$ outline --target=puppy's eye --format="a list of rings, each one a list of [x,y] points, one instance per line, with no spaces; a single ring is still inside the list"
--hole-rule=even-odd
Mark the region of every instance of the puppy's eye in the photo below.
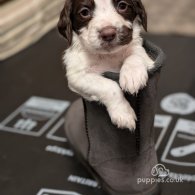
[[[87,19],[91,18],[92,12],[91,14],[91,10],[85,7],[83,8],[79,11],[80,16],[85,19]]]
[[[117,6],[117,9],[119,13],[123,13],[127,11],[129,6],[129,4],[128,3],[124,1],[120,1]]]

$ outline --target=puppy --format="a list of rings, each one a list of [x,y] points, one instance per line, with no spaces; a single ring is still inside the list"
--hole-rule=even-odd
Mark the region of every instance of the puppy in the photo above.
[[[66,50],[63,58],[67,73],[67,77],[70,89],[79,94],[89,101],[97,101],[103,103],[106,107],[112,122],[120,128],[127,128],[132,131],[136,129],[136,114],[125,98],[123,91],[135,94],[147,84],[148,76],[148,70],[153,68],[154,63],[149,57],[142,46],[142,38],[140,37],[141,25],[147,32],[147,15],[141,0],[66,0],[58,24],[59,31],[66,40],[68,46]],[[115,72],[120,73],[120,85],[113,81],[102,76],[103,72]]]

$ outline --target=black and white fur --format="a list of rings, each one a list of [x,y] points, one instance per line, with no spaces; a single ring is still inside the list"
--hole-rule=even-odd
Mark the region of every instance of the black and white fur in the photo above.
[[[123,92],[124,91],[135,94],[147,84],[148,76],[148,70],[153,68],[154,63],[149,57],[142,46],[142,38],[140,37],[141,25],[147,31],[147,16],[144,7],[140,0],[66,0],[64,7],[61,13],[58,25],[59,32],[65,37],[68,47],[66,50],[63,58],[67,73],[67,77],[70,89],[90,101],[99,101],[105,105],[112,121],[116,125],[120,128],[127,128],[133,131],[136,127],[136,114],[125,98]],[[109,72],[120,72],[120,85],[113,81],[102,76],[102,73]]]

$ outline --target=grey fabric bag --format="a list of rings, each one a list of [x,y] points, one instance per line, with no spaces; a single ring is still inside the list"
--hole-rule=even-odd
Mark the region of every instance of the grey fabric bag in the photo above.
[[[67,113],[65,119],[65,129],[67,137],[78,157],[98,180],[105,191],[112,195],[127,195],[142,194],[146,195],[159,193],[156,183],[151,184],[147,184],[143,182],[138,183],[138,179],[153,178],[151,171],[153,167],[157,164],[157,158],[155,149],[153,124],[154,120],[158,81],[161,67],[164,61],[164,55],[161,50],[150,42],[144,41],[144,46],[149,55],[155,60],[155,68],[148,74],[150,75],[147,87],[140,91],[136,97],[125,93],[126,99],[130,102],[136,113],[138,119],[135,134],[126,129],[119,129],[114,125],[112,124],[109,116],[104,106],[96,102],[89,102],[85,100],[81,101],[81,98],[71,105]],[[119,74],[109,73],[105,73],[105,77],[109,78],[118,82]]]

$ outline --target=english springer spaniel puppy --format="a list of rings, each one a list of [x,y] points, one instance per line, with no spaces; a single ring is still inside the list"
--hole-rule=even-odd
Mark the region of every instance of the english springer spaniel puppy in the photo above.
[[[120,128],[127,128],[133,132],[136,127],[136,114],[125,98],[123,91],[135,94],[147,84],[148,76],[148,70],[153,68],[154,62],[150,59],[142,45],[142,38],[140,37],[141,25],[147,32],[147,15],[141,0],[66,0],[58,24],[59,31],[65,38],[68,46],[65,52],[63,59],[66,69],[69,88],[73,91],[79,94],[89,101],[96,101],[100,102],[106,106],[108,112],[112,122]],[[120,73],[120,77],[119,84],[113,80],[103,77],[103,72],[113,72]]]

